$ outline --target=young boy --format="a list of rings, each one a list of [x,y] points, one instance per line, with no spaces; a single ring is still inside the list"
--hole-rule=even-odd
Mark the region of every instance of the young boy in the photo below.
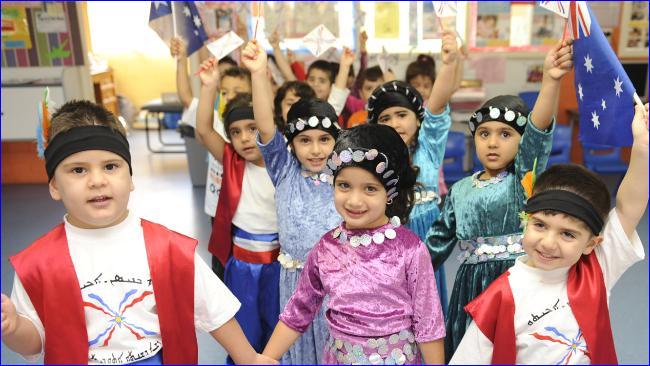
[[[391,81],[395,79],[394,75],[390,70],[384,76],[384,74],[379,66],[374,66],[363,70],[359,76],[361,87],[359,91],[360,98],[355,98],[360,100],[364,104],[364,108],[353,113],[347,121],[346,127],[351,128],[358,125],[366,123],[368,112],[365,107],[365,105],[375,89],[386,82]],[[348,99],[354,99],[351,95]]]
[[[2,341],[11,349],[32,360],[44,353],[44,363],[88,364],[111,363],[125,364],[143,360],[153,363],[197,363],[198,355],[195,328],[209,332],[238,363],[271,361],[257,354],[246,340],[234,316],[240,304],[195,252],[197,241],[135,216],[127,208],[130,193],[133,189],[131,159],[124,128],[110,112],[88,101],[74,101],[64,104],[52,117],[45,162],[52,199],[62,201],[67,210],[63,222],[10,260],[16,272],[11,299],[2,294]]]
[[[526,228],[522,242],[526,255],[518,258],[514,266],[496,280],[478,297],[464,307],[473,319],[450,363],[462,364],[567,364],[616,364],[617,360],[608,312],[609,293],[622,274],[631,266],[645,257],[643,245],[635,229],[646,209],[648,197],[648,146],[647,103],[644,109],[638,105],[632,125],[634,140],[629,168],[617,194],[615,208],[610,210],[610,195],[606,187],[595,174],[578,165],[558,165],[550,168],[538,177],[533,192],[525,207]]]
[[[219,72],[215,62],[208,60],[202,66],[203,71],[200,75],[202,84],[197,113],[197,131],[203,143],[216,160],[223,164],[224,174],[212,232],[208,249],[219,262],[225,266],[224,282],[243,305],[236,317],[254,348],[261,352],[270,336],[279,317],[279,283],[280,265],[277,261],[279,247],[275,200],[275,189],[266,170],[263,158],[256,142],[257,131],[250,94],[238,94],[228,102],[223,118],[225,130],[230,143],[214,130],[212,124],[214,110],[213,105],[219,85]],[[229,77],[225,76],[220,80],[225,81]]]

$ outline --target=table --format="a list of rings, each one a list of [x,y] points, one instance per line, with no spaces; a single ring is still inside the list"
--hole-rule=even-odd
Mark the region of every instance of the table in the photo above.
[[[185,146],[184,142],[165,142],[162,138],[163,119],[162,117],[164,113],[182,113],[183,109],[182,103],[178,102],[169,103],[171,102],[154,101],[145,105],[140,109],[148,111],[145,117],[145,128],[147,149],[153,153],[185,153],[186,149],[172,148],[175,146]],[[154,113],[158,122],[157,132],[159,143],[163,147],[159,149],[155,149],[151,147],[149,132],[150,131],[149,124],[149,115]],[[171,149],[167,147],[172,147]]]

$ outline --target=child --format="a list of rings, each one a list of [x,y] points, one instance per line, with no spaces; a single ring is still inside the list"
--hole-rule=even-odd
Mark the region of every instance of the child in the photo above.
[[[16,272],[11,300],[2,294],[2,341],[11,349],[33,361],[43,352],[45,363],[82,364],[148,362],[152,364],[169,363],[198,363],[198,353],[195,328],[209,332],[238,363],[272,361],[256,353],[246,340],[234,316],[240,304],[195,252],[197,241],[161,226],[137,217],[126,208],[133,188],[130,152],[124,129],[114,116],[103,108],[87,101],[73,101],[65,104],[52,116],[45,162],[52,199],[62,201],[67,210],[63,222],[10,260]]]
[[[443,160],[447,137],[451,122],[448,101],[452,94],[457,60],[457,48],[454,34],[447,32],[443,35],[442,64],[440,74],[434,85],[425,109],[420,93],[408,84],[396,81],[385,83],[374,91],[368,102],[369,123],[384,124],[394,128],[400,135],[411,151],[413,164],[419,169],[418,180],[420,184],[415,193],[415,204],[409,219],[408,227],[424,241],[428,230],[439,214],[439,182],[438,175]],[[436,272],[437,288],[444,311],[446,311],[446,288],[444,270],[440,266]]]
[[[279,247],[274,195],[275,190],[266,170],[261,154],[255,142],[257,131],[251,102],[250,94],[240,94],[228,102],[223,120],[227,136],[232,142],[228,144],[212,127],[213,104],[218,88],[219,73],[215,63],[208,60],[202,66],[203,71],[200,75],[202,84],[197,115],[197,130],[208,150],[224,167],[222,185],[208,249],[225,267],[225,283],[243,305],[236,316],[247,337],[255,349],[263,348],[276,322],[279,311],[278,286],[280,267],[276,260],[279,253]]]
[[[438,268],[450,254],[459,239],[463,255],[459,259],[462,263],[457,273],[447,316],[447,331],[446,356],[452,356],[470,320],[462,308],[479,294],[496,278],[514,264],[515,258],[524,252],[518,244],[521,230],[518,215],[522,208],[526,197],[520,182],[526,173],[534,169],[536,173],[541,173],[545,168],[552,143],[553,115],[559,92],[560,80],[572,67],[571,41],[557,45],[547,53],[544,63],[544,77],[539,96],[531,113],[520,98],[513,96],[499,96],[487,101],[470,119],[469,127],[474,137],[477,154],[486,169],[459,181],[451,188],[445,201],[441,216],[429,232],[427,241],[433,260],[434,268]]]
[[[315,98],[315,94],[312,88],[304,82],[300,81],[287,81],[277,91],[274,98],[274,115],[276,120],[282,120],[282,129],[287,121],[288,112],[292,105],[302,98],[309,99]]]
[[[409,151],[398,134],[390,127],[378,125],[362,125],[342,132],[327,165],[326,173],[334,185],[334,205],[345,221],[323,236],[309,254],[295,292],[284,309],[279,322],[263,354],[277,360],[309,325],[327,296],[327,319],[330,335],[322,363],[399,364],[440,363],[444,360],[443,349],[444,325],[429,255],[422,241],[413,233],[400,224],[408,219],[417,172],[409,164]]]
[[[322,60],[318,60],[313,62],[308,69],[307,82],[314,90],[317,98],[328,101],[334,108],[337,116],[340,116],[347,104],[350,91],[347,87],[347,81],[352,64],[355,59],[355,55],[347,46],[342,52],[339,66],[337,71],[332,63]],[[350,112],[354,112],[364,108],[363,103],[353,103]]]
[[[609,293],[622,274],[631,266],[645,257],[643,245],[635,229],[647,206],[648,194],[648,135],[646,107],[637,106],[632,126],[634,140],[629,168],[618,191],[615,209],[610,209],[610,194],[601,180],[593,173],[579,165],[557,165],[550,168],[538,177],[531,197],[524,208],[526,225],[522,242],[526,255],[518,258],[514,266],[492,283],[486,291],[467,305],[466,309],[474,319],[464,336],[451,362],[465,364],[483,363],[530,364],[616,364],[617,360],[608,311]]]
[[[379,66],[374,66],[363,70],[359,76],[361,87],[359,91],[360,99],[365,105],[372,94],[378,87],[388,81],[391,81],[395,79],[394,74],[388,70],[385,76],[384,74]],[[347,121],[346,127],[350,128],[367,122],[368,112],[364,106],[364,108],[353,113],[352,114]],[[350,95],[349,100],[354,99]]]
[[[282,251],[278,259],[282,266],[280,273],[280,307],[284,307],[295,288],[308,252],[323,234],[335,227],[341,220],[333,204],[332,189],[322,174],[327,158],[331,153],[339,131],[336,114],[332,106],[323,100],[302,98],[290,107],[287,117],[287,126],[284,130],[284,136],[273,123],[270,86],[262,73],[265,68],[265,54],[259,45],[251,41],[242,52],[242,61],[251,71],[254,88],[253,102],[259,134],[258,143],[269,174],[276,189],[276,199],[280,241],[282,245]],[[282,359],[282,364],[314,364],[322,362],[322,352],[327,340],[327,330],[322,309],[312,325]],[[291,148],[291,152],[286,149],[288,144]]]

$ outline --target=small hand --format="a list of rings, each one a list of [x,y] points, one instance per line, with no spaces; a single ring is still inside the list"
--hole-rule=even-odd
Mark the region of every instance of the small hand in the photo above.
[[[199,74],[202,84],[206,86],[213,87],[217,87],[219,83],[220,76],[218,67],[218,63],[215,57],[211,57],[205,61],[201,64]]]
[[[14,305],[10,299],[6,295],[2,294],[1,297],[1,321],[2,337],[12,334],[16,329],[18,321],[18,316]]]
[[[445,30],[442,34],[442,46],[441,50],[442,56],[442,63],[447,64],[454,63],[458,57],[458,48],[456,40],[456,33],[451,31]]]
[[[568,38],[567,40],[561,41],[548,52],[544,61],[544,74],[553,79],[554,80],[559,80],[573,68],[573,57],[572,40]]]
[[[359,34],[359,40],[358,38],[360,52],[366,52],[366,49],[368,37],[366,32],[365,30],[360,33]]]
[[[265,355],[261,354],[257,354],[253,363],[254,364],[265,364],[267,365],[272,364],[276,365],[280,363],[276,360]]]
[[[241,60],[243,65],[252,73],[254,73],[262,71],[266,72],[267,62],[267,57],[266,52],[259,46],[258,42],[254,40],[249,42],[243,50]]]
[[[345,66],[347,67],[351,66],[354,61],[356,57],[355,53],[351,51],[348,47],[344,47],[341,57],[340,62],[341,67]]]
[[[649,104],[646,103],[643,107],[636,105],[635,108],[635,114],[632,123],[632,132],[635,145],[643,146],[647,148],[649,144],[648,123],[648,114]]]
[[[294,63],[296,61],[295,56],[295,55],[292,50],[287,49],[287,59],[290,64]]]
[[[186,58],[187,56],[187,51],[186,44],[183,39],[178,37],[175,37],[171,39],[170,44],[170,52],[173,57],[181,59],[182,58]]]
[[[274,50],[275,49],[279,49],[280,47],[280,37],[278,33],[277,28],[268,38],[269,43],[270,43]]]

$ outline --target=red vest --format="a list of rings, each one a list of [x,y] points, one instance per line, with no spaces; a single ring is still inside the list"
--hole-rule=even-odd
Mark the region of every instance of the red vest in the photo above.
[[[230,256],[232,248],[232,220],[235,214],[241,195],[245,166],[245,160],[237,154],[231,144],[226,144],[223,155],[223,171],[222,184],[208,247],[209,252],[219,259],[221,263],[225,266],[227,261]]]
[[[577,263],[571,267],[568,274],[567,293],[571,309],[582,332],[587,346],[588,356],[593,364],[618,364],[610,322],[607,301],[607,293],[604,283],[603,275],[595,253],[593,252],[587,256],[583,255]],[[508,271],[495,280],[485,291],[466,306],[465,310],[470,314],[480,330],[493,344],[492,364],[516,364],[516,342],[514,328],[515,303],[508,279]]]
[[[26,249],[9,259],[34,306],[45,330],[45,364],[87,364],[89,350],[88,337],[80,287],[69,251],[64,225],[61,223]],[[198,350],[194,324],[194,255],[197,241],[172,231],[161,225],[143,220],[141,222],[158,315],[163,347],[163,362],[168,363],[198,363]]]

